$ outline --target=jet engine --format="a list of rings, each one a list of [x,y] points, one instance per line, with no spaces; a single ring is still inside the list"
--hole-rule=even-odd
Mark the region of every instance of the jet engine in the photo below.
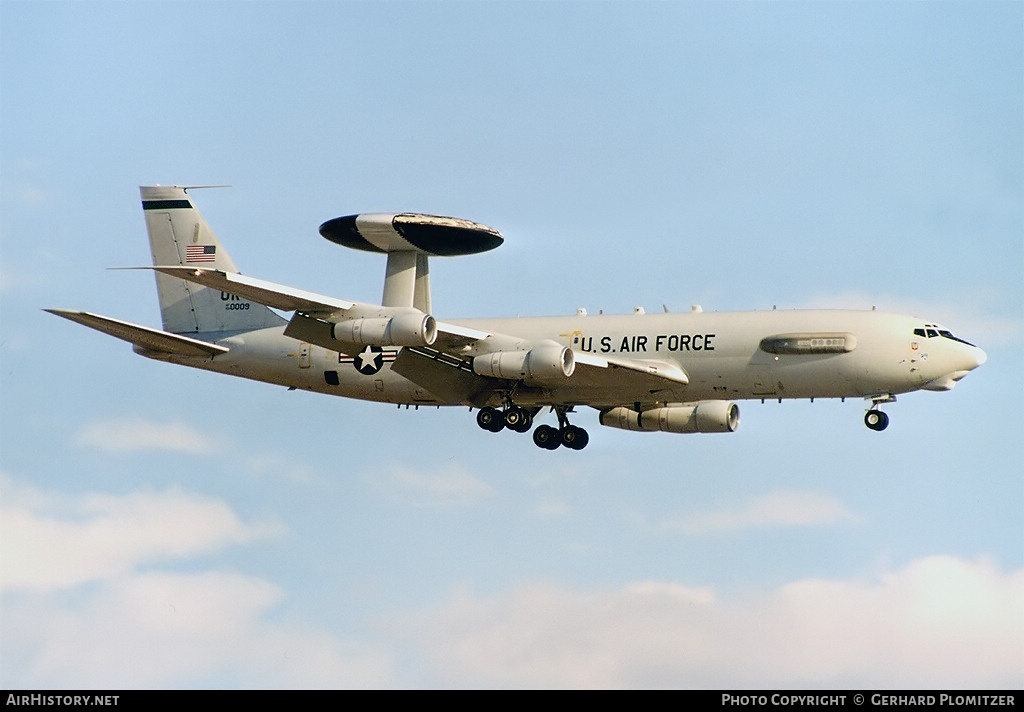
[[[734,432],[739,426],[739,408],[735,403],[727,401],[702,401],[695,404],[673,405],[638,412],[628,407],[618,407],[600,412],[599,422],[603,425],[633,431],[659,431],[677,433],[705,433]]]
[[[386,317],[349,318],[334,324],[332,328],[332,335],[335,340],[362,345],[389,346],[427,346],[433,344],[437,336],[437,326],[434,317],[417,310]]]
[[[478,356],[473,359],[473,371],[479,375],[510,380],[521,380],[530,385],[552,386],[559,385],[574,374],[575,360],[571,349],[552,342],[538,345],[527,351],[499,351]]]

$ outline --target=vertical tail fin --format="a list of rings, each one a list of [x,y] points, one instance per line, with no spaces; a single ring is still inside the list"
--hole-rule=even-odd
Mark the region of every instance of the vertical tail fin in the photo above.
[[[237,268],[226,250],[193,204],[185,188],[174,186],[140,187],[142,202],[154,266],[184,265],[217,269],[237,273]],[[177,334],[250,330],[281,325],[285,320],[265,306],[165,275],[156,273],[157,288],[164,330]]]

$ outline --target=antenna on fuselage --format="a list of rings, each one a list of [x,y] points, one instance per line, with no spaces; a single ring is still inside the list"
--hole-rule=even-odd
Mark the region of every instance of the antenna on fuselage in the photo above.
[[[388,254],[382,299],[382,307],[414,307],[429,314],[431,306],[428,257],[433,256],[459,256],[479,253],[499,247],[505,240],[499,232],[490,227],[463,219],[410,213],[395,214],[363,214],[340,217],[324,222],[319,229],[320,235],[333,242],[350,248]]]

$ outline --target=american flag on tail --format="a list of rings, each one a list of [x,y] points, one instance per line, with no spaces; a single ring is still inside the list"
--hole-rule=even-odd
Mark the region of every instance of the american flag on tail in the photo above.
[[[214,262],[216,258],[216,245],[186,245],[186,262]]]

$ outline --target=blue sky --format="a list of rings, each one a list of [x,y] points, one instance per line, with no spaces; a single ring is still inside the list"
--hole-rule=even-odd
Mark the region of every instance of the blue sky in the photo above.
[[[1019,3],[669,3],[0,2],[0,687],[1018,687],[1024,684],[1024,559],[1021,368],[1024,250],[1024,7]],[[866,430],[860,402],[741,403],[742,428],[730,436],[635,434],[600,427],[592,410],[576,416],[592,437],[585,452],[543,452],[523,436],[484,433],[465,409],[408,410],[307,394],[146,361],[120,342],[51,317],[42,307],[79,308],[153,326],[160,323],[151,276],[105,269],[149,262],[137,185],[230,184],[233,188],[194,192],[196,202],[245,273],[341,298],[379,299],[383,261],[323,241],[316,226],[338,214],[411,210],[469,218],[501,229],[506,245],[484,256],[432,261],[434,310],[440,318],[671,308],[717,310],[872,306],[938,320],[987,350],[990,360],[950,392],[901,396],[884,434]]]

